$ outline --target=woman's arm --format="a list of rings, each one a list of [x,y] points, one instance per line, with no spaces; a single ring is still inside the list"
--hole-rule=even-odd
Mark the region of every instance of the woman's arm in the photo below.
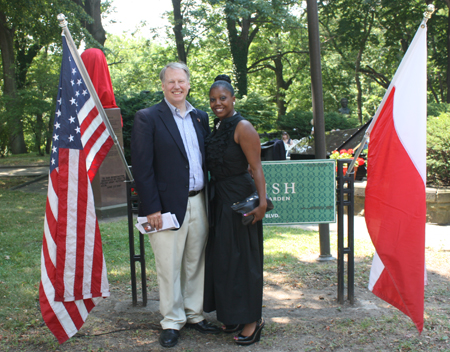
[[[255,184],[260,201],[259,206],[246,215],[254,215],[253,225],[258,221],[263,219],[266,211],[267,205],[266,197],[265,180],[262,168],[261,159],[261,147],[259,135],[253,127],[251,123],[245,120],[241,120],[236,127],[234,138],[236,143],[240,145],[248,161],[255,183]]]

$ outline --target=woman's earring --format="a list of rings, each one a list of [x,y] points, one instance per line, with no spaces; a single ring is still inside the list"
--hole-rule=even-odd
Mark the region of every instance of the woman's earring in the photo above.
[[[235,102],[233,102],[233,107],[235,104]]]

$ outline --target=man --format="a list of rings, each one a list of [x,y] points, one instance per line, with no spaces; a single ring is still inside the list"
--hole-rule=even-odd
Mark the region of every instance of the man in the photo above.
[[[146,216],[150,225],[158,230],[162,228],[161,214],[168,212],[176,215],[181,228],[175,231],[161,231],[149,235],[155,256],[160,296],[160,311],[164,318],[161,322],[162,330],[159,341],[163,347],[172,347],[177,344],[180,330],[185,324],[203,333],[217,333],[221,330],[207,322],[203,316],[204,260],[204,252],[208,230],[206,211],[206,195],[204,190],[207,180],[205,164],[204,140],[210,132],[207,113],[194,108],[186,99],[190,88],[188,67],[181,63],[170,63],[162,69],[160,76],[164,98],[162,102],[151,107],[138,111],[135,116],[131,140],[131,149],[133,172],[140,201],[139,208],[140,216]]]

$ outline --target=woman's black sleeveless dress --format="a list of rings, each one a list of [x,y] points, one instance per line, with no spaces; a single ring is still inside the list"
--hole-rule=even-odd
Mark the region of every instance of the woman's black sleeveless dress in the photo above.
[[[218,128],[206,139],[206,163],[211,176],[211,194],[212,202],[211,221],[212,225],[206,249],[204,311],[209,312],[217,310],[217,319],[226,325],[251,323],[261,318],[262,308],[263,280],[263,237],[261,220],[254,225],[244,226],[241,221],[241,215],[234,212],[230,207],[234,203],[244,199],[255,191],[254,181],[248,172],[248,162],[241,148],[234,140],[234,132],[239,121],[244,120],[238,113],[234,116],[224,119]]]

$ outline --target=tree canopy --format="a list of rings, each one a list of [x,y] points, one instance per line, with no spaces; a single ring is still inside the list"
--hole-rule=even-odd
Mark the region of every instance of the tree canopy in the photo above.
[[[168,61],[185,61],[191,69],[191,90],[189,98],[198,107],[209,111],[208,90],[217,74],[228,74],[232,79],[238,98],[237,106],[248,115],[260,132],[276,131],[282,128],[291,128],[306,134],[309,129],[306,119],[312,108],[307,22],[304,2],[289,0],[172,0],[173,10],[166,14],[170,24],[166,27],[167,40],[163,41],[151,35],[152,29],[146,26],[131,35],[113,36],[105,32],[102,25],[102,14],[108,12],[115,1],[87,0],[0,0],[0,42],[2,73],[0,104],[0,153],[21,153],[28,149],[43,153],[49,148],[61,54],[61,32],[56,17],[58,13],[64,13],[68,19],[70,30],[77,45],[102,48],[106,55],[117,100],[124,105],[138,100],[140,105],[147,103],[145,92],[156,98],[160,92],[159,71]],[[319,2],[319,12],[325,116],[338,112],[341,98],[347,98],[351,112],[349,121],[354,124],[366,122],[374,113],[422,19],[427,4],[432,1],[415,0],[334,0]],[[450,0],[435,1],[436,12],[428,23],[428,97],[430,102],[450,103],[449,84]]]

